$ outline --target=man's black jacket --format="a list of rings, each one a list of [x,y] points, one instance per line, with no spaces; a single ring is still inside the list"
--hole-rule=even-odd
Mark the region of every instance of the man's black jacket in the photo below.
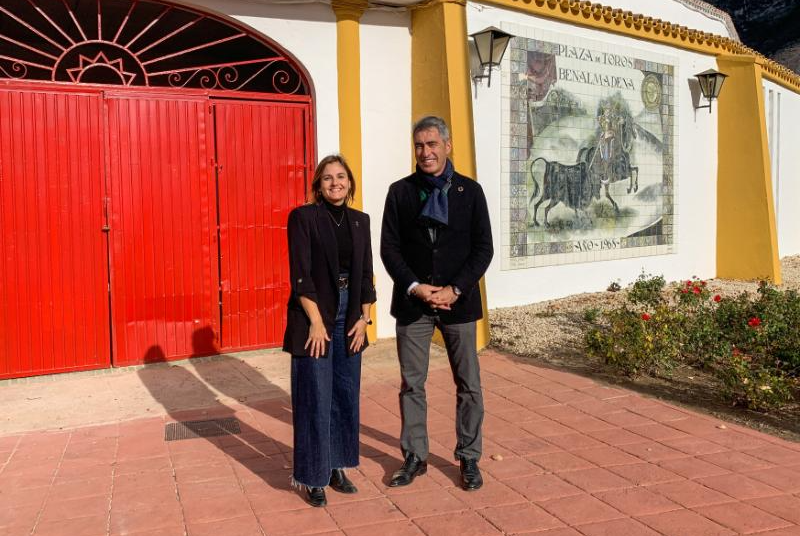
[[[448,193],[448,225],[437,228],[436,241],[432,242],[426,223],[418,219],[424,203],[420,195],[424,180],[415,173],[392,184],[387,196],[383,217],[381,237],[381,258],[394,283],[391,307],[391,313],[402,325],[417,321],[423,314],[438,314],[443,323],[450,324],[471,322],[482,318],[481,298],[478,283],[490,264],[493,254],[493,247],[487,203],[482,189],[478,183],[455,172]],[[408,295],[407,289],[415,281],[439,286],[454,285],[463,292],[450,311],[439,310],[435,312],[417,298]]]

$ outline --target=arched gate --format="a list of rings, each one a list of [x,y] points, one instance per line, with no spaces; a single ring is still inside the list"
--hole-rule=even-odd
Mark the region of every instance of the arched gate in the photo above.
[[[190,9],[156,1],[124,0],[9,0],[0,5],[0,226],[0,378],[133,364],[280,345],[288,291],[288,268],[285,229],[288,211],[303,200],[313,156],[312,100],[309,82],[293,60],[267,40],[228,21]]]

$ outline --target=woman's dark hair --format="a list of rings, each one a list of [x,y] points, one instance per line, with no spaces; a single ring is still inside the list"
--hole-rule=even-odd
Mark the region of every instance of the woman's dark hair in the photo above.
[[[316,167],[311,185],[310,198],[310,202],[315,203],[321,202],[324,198],[321,189],[321,182],[324,170],[326,166],[332,163],[338,163],[344,168],[348,177],[350,185],[346,200],[346,204],[350,204],[355,196],[356,186],[352,171],[345,159],[341,154],[332,154],[323,158]]]

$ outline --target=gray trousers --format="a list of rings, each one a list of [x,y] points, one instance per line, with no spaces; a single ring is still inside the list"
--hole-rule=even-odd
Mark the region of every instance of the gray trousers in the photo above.
[[[401,445],[404,457],[413,452],[422,460],[428,459],[429,445],[427,430],[427,406],[425,386],[428,372],[430,345],[435,326],[442,332],[457,392],[456,409],[456,435],[457,441],[454,454],[456,459],[480,459],[482,451],[482,437],[481,432],[484,410],[480,379],[480,371],[476,347],[476,322],[445,325],[439,322],[438,317],[424,315],[419,320],[407,325],[396,324],[397,346],[402,378],[402,384],[399,396],[402,422]]]

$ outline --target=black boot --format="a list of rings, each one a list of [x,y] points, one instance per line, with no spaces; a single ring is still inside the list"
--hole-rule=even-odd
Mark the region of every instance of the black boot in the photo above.
[[[483,482],[482,476],[478,467],[478,463],[476,459],[460,459],[460,468],[462,480],[462,487],[464,490],[471,491],[479,489],[482,486]]]
[[[405,486],[411,484],[416,476],[425,474],[427,470],[427,463],[414,454],[411,453],[406,456],[403,466],[397,471],[393,475],[389,485],[391,487]]]
[[[305,500],[312,506],[317,507],[321,507],[326,506],[327,502],[324,487],[305,487]]]
[[[357,493],[357,488],[347,477],[343,469],[333,469],[331,474],[330,483],[330,487],[337,492],[349,494]]]

